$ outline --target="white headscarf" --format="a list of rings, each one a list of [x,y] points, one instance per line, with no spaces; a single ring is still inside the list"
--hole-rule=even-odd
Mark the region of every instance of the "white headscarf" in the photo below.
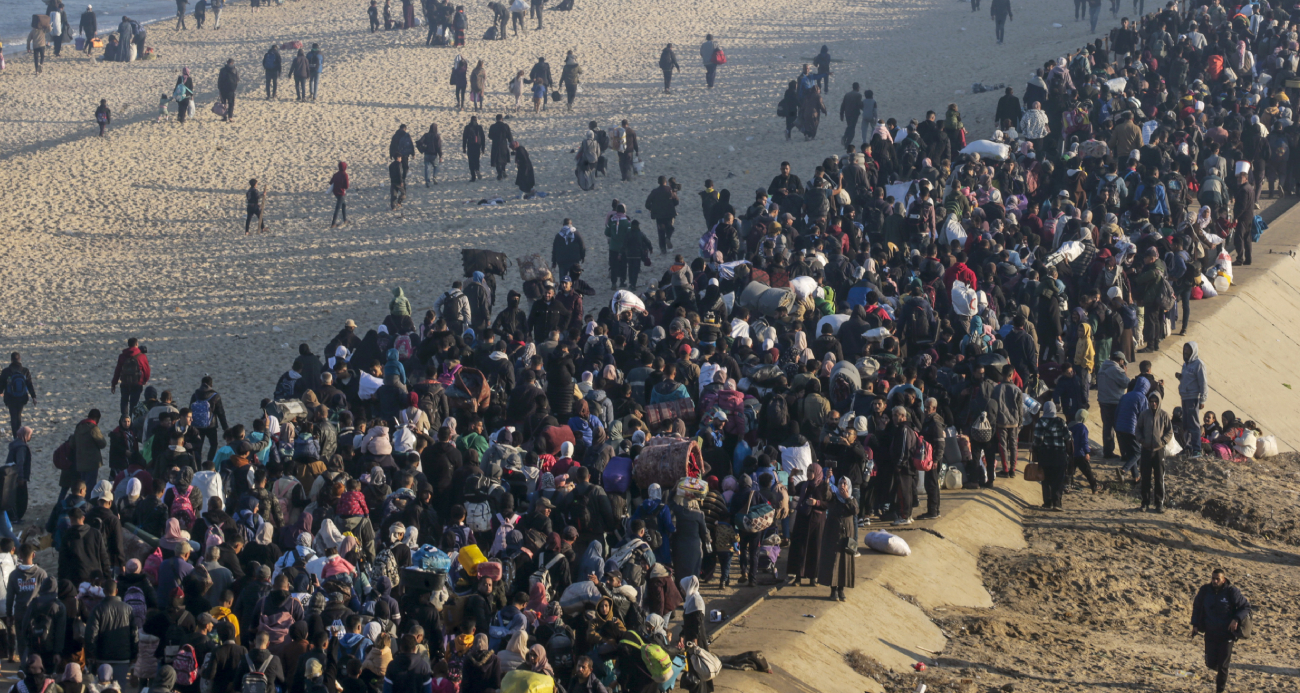
[[[699,593],[699,578],[693,575],[682,578],[679,583],[683,597],[683,614],[689,614],[706,609],[703,597]]]
[[[647,489],[647,495],[649,499],[662,501],[662,487],[656,483],[652,483]]]

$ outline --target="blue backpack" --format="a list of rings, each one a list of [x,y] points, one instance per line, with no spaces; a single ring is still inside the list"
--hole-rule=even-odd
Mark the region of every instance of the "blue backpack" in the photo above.
[[[197,400],[191,404],[191,410],[193,425],[197,428],[203,429],[212,427],[214,422],[212,401],[216,396],[215,392],[205,399]]]
[[[27,396],[27,378],[22,372],[16,371],[11,371],[8,383],[5,392],[6,396],[17,398]]]

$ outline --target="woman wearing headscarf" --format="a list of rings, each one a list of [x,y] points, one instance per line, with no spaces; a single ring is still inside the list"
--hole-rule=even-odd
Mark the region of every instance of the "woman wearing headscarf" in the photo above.
[[[600,579],[604,579],[604,560],[602,543],[598,540],[591,540],[578,563],[577,578],[586,579],[593,574]]]
[[[787,89],[777,105],[777,116],[784,116],[787,141],[791,139],[791,135],[799,116],[798,85],[796,80],[790,80]]]
[[[807,468],[807,479],[796,486],[796,492],[801,498],[796,512],[790,539],[791,551],[787,565],[787,571],[793,578],[793,584],[798,586],[805,577],[811,582],[818,573],[824,526],[831,493],[828,483],[819,464],[814,463]]]
[[[698,501],[691,499],[673,503],[670,507],[675,527],[671,543],[672,560],[675,576],[698,576],[701,571],[704,554],[713,552],[712,538],[708,529],[707,521]]]
[[[463,667],[460,693],[486,693],[500,689],[501,680],[505,672],[502,667],[497,655],[490,649],[487,633],[478,633],[474,638],[474,642],[463,663]]]
[[[555,673],[548,660],[546,648],[540,644],[533,644],[529,649],[522,668],[531,672],[543,674],[547,676],[554,677]]]
[[[59,680],[63,693],[82,693],[85,688],[83,681],[83,672],[80,664],[73,662],[68,662],[62,675]]]
[[[132,477],[123,480],[120,490],[115,490],[115,499],[113,503],[113,510],[120,518],[129,519],[134,517],[135,511],[141,497],[143,486],[140,479]]]
[[[585,399],[577,400],[572,416],[568,420],[567,424],[574,434],[575,439],[579,444],[577,454],[579,459],[584,458],[586,450],[591,448],[595,444],[601,443],[607,438],[604,425],[599,417],[591,413],[589,401]]]
[[[530,154],[522,143],[514,142],[513,149],[517,170],[515,184],[524,194],[526,199],[531,198],[536,182],[534,169]]]
[[[881,435],[881,448],[884,453],[879,463],[880,467],[892,470],[893,494],[885,496],[896,502],[896,514],[895,525],[908,525],[912,523],[911,514],[915,501],[916,476],[917,471],[912,460],[912,453],[918,439],[917,434],[911,423],[907,409],[901,406],[895,406],[890,411],[890,422]],[[880,490],[888,495],[890,490],[886,487]]]
[[[707,614],[704,600],[699,591],[700,584],[698,578],[694,576],[687,576],[680,579],[681,590],[683,597],[683,625],[680,632],[680,639],[683,643],[694,642],[704,649],[708,649],[711,640],[708,633],[708,627]]]
[[[854,558],[857,552],[857,543],[855,537],[858,502],[853,498],[851,481],[846,477],[840,477],[833,491],[831,502],[827,510],[826,527],[823,536],[818,574],[818,584],[831,587],[831,598],[845,601],[844,587],[855,587],[855,567]]]
[[[528,634],[525,628],[513,633],[506,645],[497,655],[502,674],[519,668],[524,665],[528,651]]]
[[[805,136],[806,140],[811,140],[815,138],[819,127],[821,115],[827,113],[820,86],[815,86],[807,91],[800,104],[799,113],[799,129]]]

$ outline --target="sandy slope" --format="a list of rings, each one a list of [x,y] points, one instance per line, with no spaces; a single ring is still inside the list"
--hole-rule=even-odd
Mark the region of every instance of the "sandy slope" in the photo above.
[[[469,60],[486,59],[490,73],[489,115],[505,106],[508,77],[545,54],[558,76],[565,49],[575,48],[587,70],[575,113],[513,118],[512,128],[532,152],[544,200],[521,202],[511,181],[468,184],[458,136],[468,116],[456,113],[447,80],[454,50],[424,47],[417,31],[368,34],[362,1],[310,0],[255,12],[242,5],[227,10],[223,30],[176,34],[165,21],[149,32],[161,58],[128,66],[93,62],[66,53],[35,78],[26,59],[13,60],[0,82],[0,159],[7,172],[0,207],[7,243],[0,272],[3,348],[23,350],[43,396],[34,418],[38,461],[47,460],[52,441],[91,406],[117,412],[106,388],[114,355],[129,334],[149,344],[157,384],[186,400],[202,373],[213,373],[235,419],[246,421],[304,340],[319,350],[346,317],[357,318],[364,328],[382,316],[389,286],[403,284],[421,314],[458,273],[460,247],[500,248],[513,257],[547,249],[562,217],[572,217],[589,242],[588,280],[607,287],[600,218],[615,196],[637,210],[658,174],[676,175],[685,185],[677,247],[691,253],[702,222],[695,192],[711,176],[742,205],[785,158],[802,174],[835,150],[840,129],[828,121],[817,143],[785,142],[774,109],[785,81],[826,42],[840,60],[828,102],[833,114],[851,80],[875,90],[884,114],[905,120],[957,99],[974,134],[985,131],[998,94],[953,96],[975,81],[1021,86],[1036,63],[1083,43],[1085,24],[1051,28],[1072,10],[1066,2],[1019,4],[1007,46],[995,46],[989,16],[948,0],[872,3],[819,0],[799,5],[731,1],[579,2],[575,13],[549,13],[546,31],[487,45],[478,40],[489,21],[485,3],[471,6]],[[623,116],[633,119],[647,163],[646,177],[628,184],[602,180],[597,193],[577,192],[569,153],[590,118],[606,126]],[[399,121],[418,134],[437,121],[449,145],[441,186],[426,192],[415,169],[404,218],[387,212],[386,145]],[[262,101],[260,56],[269,44],[296,38],[325,45],[328,60],[319,103],[294,104],[291,79],[282,79],[280,102]],[[194,70],[199,96],[198,122],[154,124],[157,101],[183,65]],[[236,124],[224,125],[209,113],[219,65],[233,56],[244,73]],[[270,182],[270,236],[242,236],[242,191],[252,175]],[[332,201],[324,189],[338,159],[350,161],[353,176],[352,223],[339,230],[327,230]],[[697,45],[709,30],[721,37],[730,57],[713,92],[705,92]],[[657,54],[668,40],[678,44],[683,71],[674,95],[658,94]],[[116,115],[110,138],[95,139],[91,115],[99,98],[107,98]],[[503,207],[479,208],[466,202],[501,195],[510,199]]]

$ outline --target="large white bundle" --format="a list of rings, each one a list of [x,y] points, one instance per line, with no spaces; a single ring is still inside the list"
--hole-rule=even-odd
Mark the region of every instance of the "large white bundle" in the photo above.
[[[1253,431],[1248,429],[1234,440],[1234,447],[1237,452],[1248,459],[1254,459],[1257,445],[1257,439]]]
[[[383,385],[382,380],[364,371],[360,371],[360,380],[358,386],[358,398],[364,400],[372,398],[379,387]]]
[[[1201,287],[1203,294],[1203,298],[1210,298],[1217,297],[1219,293],[1211,281],[1202,273],[1200,276],[1201,281],[1199,285]]]
[[[790,279],[790,287],[795,293],[798,300],[802,300],[813,294],[817,288],[816,280],[811,277],[805,276],[801,276]]]
[[[615,293],[611,302],[611,310],[617,315],[628,310],[643,313],[647,313],[644,303],[635,293],[625,290],[620,290]]]
[[[718,267],[719,276],[726,281],[734,278],[736,268],[743,265],[751,264],[746,260],[739,260],[721,264]]]
[[[939,230],[939,241],[946,245],[950,244],[954,240],[964,244],[968,235],[966,231],[955,214],[949,214],[944,220]]]
[[[954,281],[951,293],[951,301],[954,312],[960,315],[967,316],[972,316],[977,313],[979,296],[969,285],[961,281]]]
[[[1255,454],[1256,458],[1267,458],[1275,456],[1279,454],[1279,448],[1276,436],[1268,435],[1258,437]]]
[[[818,323],[816,329],[816,335],[821,336],[823,325],[831,324],[833,334],[837,334],[841,326],[851,317],[845,314],[832,314],[823,317]]]
[[[1004,160],[1010,157],[1010,146],[984,139],[972,142],[959,151],[962,154],[978,154],[983,158],[987,159]]]
[[[1061,244],[1058,250],[1046,258],[1044,265],[1051,267],[1059,264],[1072,262],[1078,258],[1083,252],[1083,247],[1081,241],[1068,241]]]
[[[900,556],[909,556],[911,552],[909,545],[902,538],[888,532],[880,531],[873,531],[866,534],[865,540],[868,547],[878,552]]]
[[[570,585],[562,594],[559,601],[564,610],[579,610],[586,604],[597,604],[603,596],[595,585],[588,580],[584,579]]]
[[[731,323],[729,335],[732,339],[743,337],[749,337],[750,325],[745,321],[737,318],[732,320]]]
[[[1122,77],[1119,77],[1108,80],[1106,83],[1112,93],[1123,93],[1127,85],[1127,79]]]

